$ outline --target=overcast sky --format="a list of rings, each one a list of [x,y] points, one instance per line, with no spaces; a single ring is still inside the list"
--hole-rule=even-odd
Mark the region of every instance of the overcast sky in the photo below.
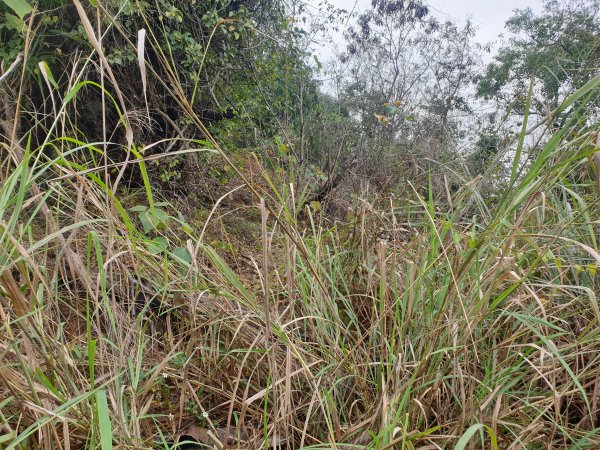
[[[514,9],[522,9],[529,7],[535,10],[541,10],[541,0],[481,0],[477,1],[469,0],[427,0],[433,14],[440,17],[448,17],[463,21],[469,18],[478,26],[478,38],[482,43],[492,41],[497,39],[498,34],[502,33],[506,20],[511,16]],[[353,0],[336,0],[346,4],[353,3]],[[358,0],[367,6],[371,1]]]
[[[503,31],[506,20],[511,16],[514,9],[521,9],[530,7],[535,10],[541,10],[541,0],[426,0],[433,15],[441,19],[448,18],[463,22],[469,17],[478,28],[477,42],[484,43],[498,40],[498,35]],[[328,0],[337,7],[349,10],[364,11],[370,6],[372,0]],[[328,60],[333,53],[330,44],[323,44],[315,48],[317,55],[324,61]],[[308,3],[316,7],[321,0],[309,0]],[[342,41],[339,35],[334,41]]]

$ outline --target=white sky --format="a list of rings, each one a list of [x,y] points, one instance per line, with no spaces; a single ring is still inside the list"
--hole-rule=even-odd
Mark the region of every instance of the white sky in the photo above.
[[[448,17],[463,21],[469,18],[478,26],[478,40],[483,43],[496,40],[499,34],[503,31],[506,20],[511,17],[514,9],[523,9],[529,7],[535,11],[541,9],[541,0],[535,0],[432,0],[427,0],[433,14],[440,17]],[[351,0],[336,0],[342,3],[351,3]],[[359,0],[359,2],[370,4],[370,1]]]
[[[431,14],[440,19],[454,19],[462,23],[469,17],[478,28],[477,41],[484,43],[498,40],[498,36],[503,31],[506,20],[511,17],[514,9],[523,9],[530,6],[535,12],[541,10],[542,0],[425,0],[430,8]],[[329,0],[334,6],[348,10],[364,11],[370,7],[372,0]],[[333,53],[332,44],[342,42],[341,35],[333,37],[333,41],[313,47],[317,55],[324,62],[331,59]],[[317,8],[321,0],[308,0],[307,3]]]

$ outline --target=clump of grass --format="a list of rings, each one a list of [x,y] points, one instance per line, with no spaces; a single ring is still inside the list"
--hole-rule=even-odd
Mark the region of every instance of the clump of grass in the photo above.
[[[568,126],[552,136],[522,174],[516,160],[510,188],[498,203],[487,208],[474,183],[466,183],[443,209],[431,195],[424,199],[417,191],[401,200],[361,198],[346,222],[332,224],[303,202],[303,194],[263,173],[262,183],[252,183],[232,164],[255,198],[262,251],[250,257],[254,272],[238,273],[204,237],[204,229],[193,229],[171,206],[157,202],[146,172],[144,154],[131,144],[124,148],[141,174],[143,203],[128,209],[108,169],[112,164],[103,145],[73,140],[76,133],[63,111],[85,86],[75,75],[42,144],[33,148],[26,134],[4,143],[0,197],[0,321],[0,444],[9,449],[90,447],[177,448],[186,440],[217,447],[256,448],[595,448],[599,447],[600,351],[598,287],[598,213],[586,194],[593,188],[584,170],[595,130],[572,137]],[[228,161],[227,155],[197,117],[174,78],[164,82],[216,152]],[[597,78],[576,94],[579,98],[599,87]]]

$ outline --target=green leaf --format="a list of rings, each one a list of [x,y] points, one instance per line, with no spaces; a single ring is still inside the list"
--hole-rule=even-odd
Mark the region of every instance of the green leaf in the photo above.
[[[241,296],[240,301],[244,305],[253,309],[256,308],[256,301],[253,295],[248,291],[240,278],[212,247],[201,245],[201,250],[209,257],[216,268],[238,292]]]
[[[195,144],[202,145],[200,146],[212,148],[213,146],[213,144],[205,140],[197,139],[196,139],[191,141],[195,143]]]
[[[155,238],[148,242],[148,248],[150,252],[154,254],[158,254],[164,252],[168,247],[168,240],[165,238],[161,236]]]
[[[156,227],[160,225],[163,225],[167,223],[169,218],[167,212],[160,208],[154,208],[153,213],[151,210],[150,213],[151,213],[152,221]]]
[[[469,442],[476,432],[483,428],[487,431],[490,437],[491,443],[494,450],[498,450],[497,440],[493,430],[489,427],[480,423],[473,425],[466,430],[459,440],[453,450],[464,450],[467,446]]]
[[[58,85],[53,75],[49,66],[46,61],[41,61],[39,64],[40,69],[44,71],[45,74],[47,79],[50,83],[55,89],[58,89]]]
[[[142,225],[144,232],[147,233],[153,230],[154,226],[150,218],[147,210],[143,210],[145,211],[140,212],[138,216],[139,219]]]
[[[149,209],[143,208],[145,209],[137,208],[136,211],[140,211],[138,216],[140,221],[142,224],[145,234],[152,230],[164,228],[169,219],[167,212],[159,208]]]
[[[17,435],[15,435],[17,434],[13,431],[9,433],[4,435],[0,435],[0,444],[4,443],[5,442],[13,441]]]
[[[39,382],[62,401],[65,401],[64,398],[44,373],[39,369],[37,369],[35,373],[35,375]]]
[[[20,18],[10,13],[6,13],[4,19],[5,24],[6,28],[10,30],[14,30],[20,33],[24,32],[26,28],[24,21]]]
[[[183,247],[177,247],[173,250],[172,255],[180,259],[189,264],[191,264],[191,257],[187,249]]]
[[[29,3],[24,0],[3,0],[3,2],[18,15],[21,20],[26,15],[34,9],[29,5]]]
[[[147,206],[141,205],[137,205],[128,209],[133,212],[141,212],[146,210],[147,208]]]
[[[102,450],[113,450],[113,443],[112,428],[110,418],[107,398],[105,390],[100,390],[96,393],[97,407],[97,411],[100,434],[100,442]]]
[[[118,103],[111,93],[103,88],[100,84],[93,81],[87,80],[78,83],[74,86],[65,94],[64,101],[65,104],[68,103],[75,98],[75,97],[82,88],[89,85],[97,88],[107,96],[111,101],[119,117],[121,123],[126,127],[126,123],[124,115],[122,113]],[[135,156],[141,159],[138,153]]]

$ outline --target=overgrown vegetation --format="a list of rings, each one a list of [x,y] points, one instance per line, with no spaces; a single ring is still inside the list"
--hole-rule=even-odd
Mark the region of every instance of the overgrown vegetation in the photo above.
[[[0,447],[8,449],[110,448],[517,449],[594,449],[600,447],[600,344],[598,171],[599,16],[597,2],[546,2],[543,12],[516,11],[507,28],[513,34],[486,68],[471,24],[440,23],[420,1],[374,0],[371,9],[357,16],[324,5],[320,15],[302,2],[262,1],[48,1],[4,0],[0,2],[0,103],[1,119],[0,238]],[[328,70],[336,89],[323,89],[317,80],[320,62],[308,51],[313,38],[346,23],[345,50]]]

